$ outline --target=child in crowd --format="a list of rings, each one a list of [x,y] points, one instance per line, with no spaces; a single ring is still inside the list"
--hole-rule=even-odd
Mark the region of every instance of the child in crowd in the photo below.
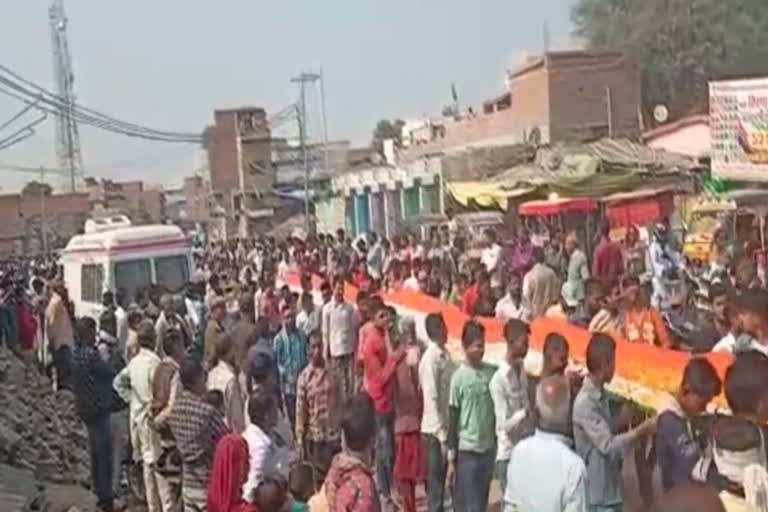
[[[277,475],[263,477],[263,479],[254,490],[253,508],[258,512],[283,512],[286,508],[288,501],[288,487],[284,479]]]
[[[291,497],[291,503],[290,512],[305,512],[309,511],[308,503],[315,491],[313,469],[309,463],[298,463],[291,468],[288,479],[288,485]]]
[[[545,339],[543,350],[543,364],[541,373],[541,377],[543,378],[555,375],[564,375],[567,368],[569,360],[569,346],[565,338],[561,335],[557,333],[549,333]]]
[[[204,401],[213,407],[224,415],[225,410],[224,407],[224,397],[223,393],[219,390],[208,390],[205,395]]]
[[[549,333],[545,339],[543,350],[543,362],[541,374],[542,378],[554,375],[563,375],[567,376],[571,387],[571,395],[573,399],[580,389],[584,379],[585,373],[576,368],[569,369],[569,346],[567,340],[561,335],[557,333]]]
[[[655,436],[656,454],[661,472],[662,484],[665,492],[680,484],[690,481],[692,471],[701,454],[702,448],[692,425],[692,419],[704,413],[709,402],[720,393],[722,384],[712,364],[705,358],[692,358],[685,367],[681,385],[674,397],[670,397],[669,403],[662,406],[663,411],[659,417]]]

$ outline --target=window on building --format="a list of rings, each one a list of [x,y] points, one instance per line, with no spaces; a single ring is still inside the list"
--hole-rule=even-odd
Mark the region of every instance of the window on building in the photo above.
[[[403,199],[404,201],[404,218],[409,219],[419,215],[419,185],[416,184],[412,187],[404,189]]]
[[[102,264],[90,264],[88,265],[83,265],[81,271],[81,300],[85,302],[97,303],[101,303],[104,283],[104,269]]]
[[[189,280],[189,265],[187,257],[183,255],[170,256],[155,258],[155,266],[156,280],[158,285],[174,293],[180,291]]]
[[[370,192],[367,186],[364,194],[355,196],[356,229],[355,231],[355,235],[366,233],[370,230],[370,216],[369,201],[368,199]]]
[[[349,234],[354,234],[356,221],[355,216],[355,206],[354,195],[345,197],[345,231]]]
[[[423,187],[423,206],[422,210],[424,213],[431,214],[439,213],[440,208],[439,195],[439,186],[436,184]]]

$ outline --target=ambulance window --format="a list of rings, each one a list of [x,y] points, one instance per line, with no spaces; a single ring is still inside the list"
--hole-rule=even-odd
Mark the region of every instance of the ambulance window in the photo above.
[[[104,276],[104,267],[100,264],[88,264],[81,267],[81,300],[85,302],[100,303],[102,299]]]
[[[137,290],[149,290],[152,284],[151,263],[149,259],[139,259],[137,260],[123,261],[114,264],[115,288],[125,290],[126,301],[129,303],[136,301]]]
[[[159,257],[155,259],[155,267],[157,284],[172,292],[179,292],[189,280],[189,265],[187,255],[177,255],[175,256]]]

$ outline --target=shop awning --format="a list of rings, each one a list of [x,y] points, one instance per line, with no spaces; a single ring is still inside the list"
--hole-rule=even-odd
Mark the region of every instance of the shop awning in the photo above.
[[[664,193],[652,196],[639,196],[635,199],[627,199],[607,205],[606,210],[606,215],[612,228],[634,225],[641,226],[654,224],[671,215],[675,208],[672,193]]]
[[[650,199],[665,192],[672,192],[672,189],[665,187],[652,187],[650,188],[639,188],[639,189],[627,192],[621,192],[608,195],[600,198],[601,202],[608,204],[630,201],[635,201],[643,199]]]
[[[560,198],[556,199],[531,201],[519,205],[518,211],[520,215],[532,216],[549,215],[556,215],[566,213],[589,213],[597,210],[597,202],[591,199],[579,198]]]
[[[469,205],[470,200],[474,201],[478,206],[485,207],[497,207],[503,210],[508,209],[508,200],[513,198],[520,197],[531,192],[536,189],[529,187],[510,187],[500,183],[477,182],[473,181],[471,182],[453,182],[446,185],[447,190],[458,203],[465,207]]]

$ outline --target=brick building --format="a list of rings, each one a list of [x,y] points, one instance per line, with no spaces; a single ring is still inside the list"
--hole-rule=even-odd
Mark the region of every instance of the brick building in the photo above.
[[[128,216],[134,224],[157,224],[164,223],[166,219],[165,195],[161,187],[147,187],[143,181],[138,180],[121,182],[106,179],[98,180],[89,177],[86,181],[86,189],[96,216],[101,212],[110,213],[120,213]]]
[[[42,252],[44,241],[42,226],[46,226],[47,239],[49,249],[62,248],[71,237],[81,231],[90,211],[89,198],[87,193],[48,194],[44,199],[37,195],[14,194],[0,195],[0,256],[5,257],[38,255]]]
[[[182,189],[185,205],[186,219],[191,222],[207,222],[211,215],[209,203],[209,188],[201,176],[185,177]]]
[[[550,52],[528,60],[506,73],[506,89],[500,96],[484,102],[479,112],[471,110],[460,115],[458,119],[445,118],[420,125],[410,138],[411,146],[401,154],[406,160],[450,149],[476,145],[485,146],[523,143],[544,144],[558,142],[583,142],[607,136],[637,138],[640,134],[641,80],[639,66],[622,52],[582,50],[578,51]]]
[[[208,129],[207,145],[210,173],[211,191],[215,204],[225,212],[227,234],[232,235],[236,233],[244,235],[252,232],[273,216],[274,212],[264,198],[271,193],[276,181],[274,168],[272,164],[271,135],[265,109],[253,107],[244,107],[238,109],[218,110],[214,112],[214,124]]]

